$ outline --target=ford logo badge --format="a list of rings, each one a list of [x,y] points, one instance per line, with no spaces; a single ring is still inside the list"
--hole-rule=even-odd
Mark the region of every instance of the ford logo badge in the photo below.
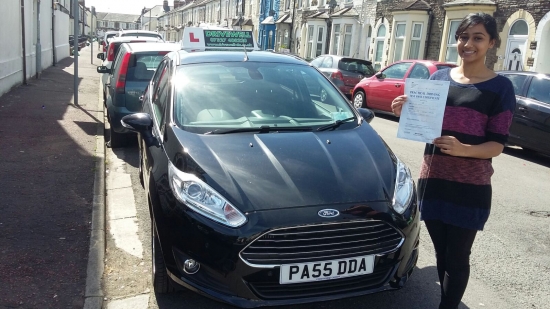
[[[339,215],[339,211],[334,209],[323,209],[318,212],[318,214],[319,216],[325,218],[330,218],[335,217]]]

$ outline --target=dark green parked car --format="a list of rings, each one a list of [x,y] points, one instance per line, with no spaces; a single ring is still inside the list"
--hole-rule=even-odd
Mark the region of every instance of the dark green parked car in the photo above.
[[[121,118],[127,115],[139,112],[142,104],[140,98],[154,73],[159,63],[168,52],[175,51],[181,49],[180,44],[168,43],[123,43],[116,56],[111,69],[101,66],[96,69],[100,73],[109,73],[108,81],[105,85],[107,94],[106,103],[108,120],[110,124],[110,140],[107,146],[114,147],[118,147],[123,146],[127,137],[126,133],[130,133],[120,122]]]

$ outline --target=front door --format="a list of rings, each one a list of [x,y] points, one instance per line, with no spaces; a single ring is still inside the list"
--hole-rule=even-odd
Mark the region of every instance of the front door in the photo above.
[[[504,70],[523,71],[524,56],[525,50],[526,40],[522,39],[509,39],[507,46],[507,52],[506,57],[504,63]]]

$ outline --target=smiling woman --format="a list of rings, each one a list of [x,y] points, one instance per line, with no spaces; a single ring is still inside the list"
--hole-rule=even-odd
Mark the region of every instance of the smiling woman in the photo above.
[[[441,135],[425,147],[424,158],[418,187],[420,197],[421,217],[424,221],[434,244],[437,260],[438,273],[442,289],[440,309],[456,309],[465,291],[469,277],[469,257],[477,231],[482,230],[489,216],[492,196],[491,177],[493,173],[491,158],[498,156],[502,151],[506,143],[516,101],[512,84],[507,78],[496,74],[485,66],[486,53],[499,41],[495,18],[482,12],[466,16],[458,26],[455,35],[458,42],[456,49],[462,61],[459,67],[437,71],[429,79],[434,80],[442,80],[450,82]],[[392,109],[396,115],[400,115],[406,96],[399,96],[392,102]]]

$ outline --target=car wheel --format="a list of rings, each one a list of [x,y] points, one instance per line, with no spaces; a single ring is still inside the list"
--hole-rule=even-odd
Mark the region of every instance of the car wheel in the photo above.
[[[111,127],[110,130],[110,139],[108,143],[108,146],[111,148],[118,148],[123,146],[125,141],[124,134],[115,132]]]
[[[354,94],[353,103],[354,107],[356,108],[360,108],[365,107],[366,103],[365,105],[366,99],[365,101],[365,96],[364,92],[359,90]]]
[[[158,236],[156,233],[156,228],[153,218],[151,221],[151,235],[152,257],[152,280],[155,293],[163,294],[168,293],[174,291],[172,284],[167,271],[166,266],[158,238]]]
[[[322,102],[326,102],[324,101],[326,100],[328,95],[325,89],[321,89],[320,94],[320,98]]]

